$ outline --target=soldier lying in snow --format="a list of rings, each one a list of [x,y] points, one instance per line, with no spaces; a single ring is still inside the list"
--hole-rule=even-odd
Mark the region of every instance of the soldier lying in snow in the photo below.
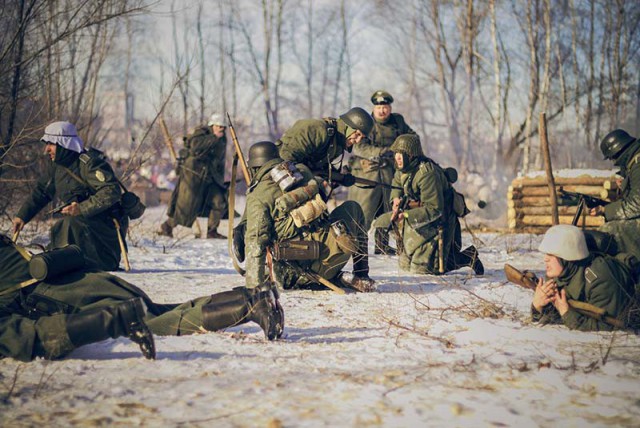
[[[77,347],[111,338],[125,336],[139,344],[146,358],[155,358],[155,348],[152,334],[179,336],[218,330],[252,321],[259,324],[269,341],[280,337],[283,331],[284,315],[270,285],[249,289],[242,287],[178,304],[156,304],[139,288],[107,272],[83,270],[82,254],[77,246],[71,246],[34,256],[25,249],[14,244],[5,236],[0,234],[0,336],[0,358],[10,357],[27,362],[38,357],[53,359],[63,357]]]

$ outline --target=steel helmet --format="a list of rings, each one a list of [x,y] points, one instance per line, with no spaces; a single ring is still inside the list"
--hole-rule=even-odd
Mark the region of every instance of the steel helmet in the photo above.
[[[635,138],[630,135],[625,131],[621,129],[616,129],[605,136],[600,144],[600,148],[606,159],[614,159],[618,157],[626,147],[636,140]]]
[[[262,166],[270,160],[279,158],[279,154],[278,150],[276,146],[273,142],[267,141],[261,141],[252,145],[249,150],[249,155],[248,166],[252,168],[258,168]]]
[[[393,144],[392,144],[389,149],[395,153],[402,153],[412,158],[419,156],[424,156],[419,136],[415,134],[404,134],[397,137]]]
[[[589,256],[589,252],[584,234],[580,228],[572,225],[555,225],[548,229],[543,238],[538,250],[543,253],[553,255],[567,261],[576,261],[584,259]]]
[[[374,125],[373,119],[370,114],[363,109],[359,107],[354,107],[342,115],[341,114],[340,118],[345,124],[354,129],[358,130],[363,133],[365,137],[368,137],[372,130]]]

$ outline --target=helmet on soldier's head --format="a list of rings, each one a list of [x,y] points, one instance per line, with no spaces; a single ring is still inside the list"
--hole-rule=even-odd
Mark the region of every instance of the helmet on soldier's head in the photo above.
[[[276,146],[273,142],[267,141],[262,141],[254,144],[250,147],[249,151],[249,155],[248,166],[252,168],[258,168],[262,166],[270,160],[279,158],[279,154],[278,150]]]
[[[404,134],[397,137],[393,144],[390,146],[390,150],[396,153],[402,153],[412,158],[420,156],[424,156],[420,140],[418,135],[414,134]]]
[[[572,225],[565,224],[563,225],[557,225],[553,226],[547,230],[538,249],[540,252],[553,255],[567,261],[576,261],[584,259],[589,256],[589,252],[584,234],[580,228]]]
[[[368,137],[372,130],[374,125],[373,118],[363,109],[359,107],[353,107],[347,112],[340,116],[340,118],[345,124],[354,129],[358,130],[363,133],[365,137]]]
[[[600,144],[600,148],[606,159],[614,159],[618,157],[626,147],[636,140],[635,138],[630,135],[625,131],[621,129],[616,129],[605,136]]]
[[[381,90],[377,90],[379,91],[374,92],[372,96],[371,97],[371,102],[375,105],[388,104],[392,104],[394,100],[392,96],[388,92]]]
[[[210,116],[210,118],[208,122],[208,126],[214,126],[214,125],[223,127],[227,127],[227,125],[226,121],[222,115],[220,114],[215,113]]]

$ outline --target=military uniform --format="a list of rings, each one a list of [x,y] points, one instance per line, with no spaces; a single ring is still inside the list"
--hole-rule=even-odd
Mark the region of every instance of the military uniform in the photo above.
[[[354,275],[368,278],[367,238],[360,225],[364,220],[361,208],[355,202],[345,202],[329,215],[323,214],[308,225],[296,226],[292,214],[277,204],[276,200],[286,194],[273,179],[270,172],[284,160],[276,157],[267,161],[256,169],[247,197],[245,215],[247,223],[245,238],[246,270],[246,287],[254,287],[267,280],[267,249],[276,244],[295,239],[320,242],[320,257],[316,260],[305,260],[273,261],[273,268],[276,282],[285,288],[308,285],[315,282],[302,275],[301,271],[310,271],[330,280],[336,279],[344,266],[353,254],[340,246],[331,224],[342,219],[357,247],[354,255]],[[302,180],[299,186],[317,185],[310,170],[304,164],[296,164],[297,169],[302,175]]]
[[[465,266],[472,267],[477,274],[483,274],[484,269],[477,256],[475,247],[470,247],[461,252],[461,230],[458,218],[467,212],[460,212],[460,208],[454,209],[454,198],[460,198],[453,188],[443,169],[434,161],[424,156],[417,135],[406,134],[396,139],[392,147],[393,152],[403,154],[404,162],[402,168],[397,168],[392,184],[403,189],[391,189],[391,204],[396,199],[408,198],[410,202],[401,214],[402,221],[395,224],[402,246],[399,250],[399,266],[403,270],[421,274],[440,274]],[[392,213],[387,213],[377,219],[373,226],[379,227],[385,224],[389,224]],[[439,227],[442,231],[442,250],[443,272],[440,272]]]
[[[606,222],[599,230],[613,234],[618,245],[619,251],[633,254],[636,258],[640,259],[640,224],[640,142],[635,140],[623,155],[626,159],[621,165],[624,178],[621,188],[621,196],[618,200],[606,205],[604,213]]]
[[[27,223],[49,203],[57,198],[62,205],[77,201],[80,212],[79,216],[66,216],[54,224],[51,230],[51,239],[50,248],[57,248],[72,244],[76,244],[83,250],[85,257],[91,266],[101,270],[117,270],[120,261],[121,253],[114,218],[120,222],[122,238],[125,238],[128,219],[124,215],[120,206],[121,188],[110,165],[99,151],[93,149],[80,153],[58,146],[54,161],[49,163],[45,172],[37,182],[36,187],[17,213],[17,217]]]
[[[139,288],[115,276],[105,272],[77,270],[40,282],[33,281],[29,272],[29,253],[22,249],[22,253],[5,237],[0,235],[0,338],[0,357],[10,357],[27,362],[37,357],[61,358],[80,345],[126,335],[126,327],[114,309],[133,299],[141,299],[147,309],[144,321],[153,334],[179,336],[220,329],[250,321],[258,322],[271,340],[282,334],[283,316],[275,307],[274,297],[269,290],[250,293],[243,289],[236,289],[211,296],[202,297],[179,304],[156,304]],[[27,281],[35,283],[21,288]],[[81,327],[71,330],[71,324]],[[97,321],[95,315],[101,315]]]
[[[187,138],[186,150],[187,156],[181,160],[179,179],[170,201],[167,214],[170,218],[167,222],[171,229],[177,225],[191,227],[198,216],[208,216],[208,235],[216,232],[227,206],[227,190],[224,179],[226,148],[227,143],[226,136],[219,138],[213,134],[210,126],[203,126],[195,129]]]
[[[591,255],[587,258],[579,261],[567,262],[562,274],[555,279],[558,289],[565,289],[567,299],[585,302],[605,310],[607,315],[615,318],[622,319],[634,296],[634,280],[628,267],[618,259],[610,256]],[[532,306],[532,318],[534,322],[547,323],[562,323],[571,329],[586,331],[611,331],[613,326],[597,319],[583,315],[571,308],[561,317],[553,305],[549,304],[539,312]]]
[[[346,145],[345,133],[347,125],[339,120],[329,118],[327,119],[308,119],[298,120],[292,127],[288,129],[276,143],[281,158],[296,163],[303,163],[315,172],[327,171],[332,161],[343,155]]]

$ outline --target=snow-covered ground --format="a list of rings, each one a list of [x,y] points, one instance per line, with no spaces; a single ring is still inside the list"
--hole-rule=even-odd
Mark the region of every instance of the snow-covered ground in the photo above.
[[[331,291],[286,291],[280,297],[287,315],[283,340],[267,342],[257,325],[244,325],[221,332],[182,337],[156,337],[157,361],[144,360],[136,345],[122,338],[80,348],[63,360],[22,363],[12,360],[0,360],[0,426],[138,425],[151,426],[451,426],[638,426],[640,422],[640,337],[627,333],[580,333],[558,326],[537,327],[529,322],[531,292],[506,282],[502,269],[505,263],[542,272],[542,261],[536,249],[541,237],[530,235],[493,233],[463,236],[465,243],[477,245],[486,268],[486,276],[474,277],[468,268],[443,277],[415,276],[399,271],[395,257],[371,256],[371,275],[378,283],[377,293],[337,295]],[[189,229],[179,228],[174,239],[154,237],[153,232],[163,218],[163,208],[154,208],[132,226],[130,239],[132,272],[116,274],[144,289],[157,302],[176,302],[244,285],[228,258],[226,241],[196,240]],[[36,239],[45,236],[41,226]]]

